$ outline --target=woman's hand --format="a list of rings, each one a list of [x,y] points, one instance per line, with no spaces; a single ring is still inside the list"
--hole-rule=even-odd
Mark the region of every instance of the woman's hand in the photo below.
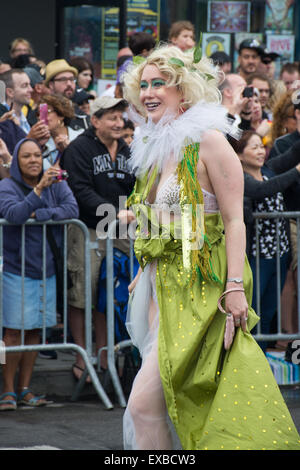
[[[266,136],[270,130],[270,126],[268,120],[266,119],[264,119],[257,128],[256,131],[256,133],[260,135],[262,138]]]
[[[44,189],[51,186],[53,183],[57,183],[58,181],[56,178],[59,174],[61,170],[59,168],[52,166],[44,172],[42,177],[38,184],[35,186],[34,190],[36,194],[40,197],[43,190]]]
[[[246,331],[247,327],[248,309],[248,304],[245,295],[244,291],[233,291],[226,294],[225,303],[225,309],[227,313],[231,313],[233,315],[234,323],[237,328],[241,326],[243,331]]]
[[[3,114],[0,118],[0,122],[3,122],[7,120],[12,120],[16,125],[20,126],[20,121],[16,116],[13,109]]]
[[[60,134],[55,137],[54,140],[57,150],[62,153],[68,146],[70,142],[68,137],[69,136]]]
[[[37,141],[42,148],[50,138],[50,134],[49,127],[45,125],[43,121],[39,121],[31,127],[30,131],[26,137],[31,138]]]
[[[12,159],[12,157],[9,152],[6,144],[5,141],[0,138],[0,161],[4,164],[10,163]]]

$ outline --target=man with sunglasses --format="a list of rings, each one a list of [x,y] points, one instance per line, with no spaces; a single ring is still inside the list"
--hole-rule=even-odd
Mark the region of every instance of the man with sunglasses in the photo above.
[[[260,66],[258,71],[265,73],[272,81],[275,77],[275,62],[278,57],[280,57],[280,55],[275,52],[272,52],[265,48],[263,53],[261,57],[261,66]]]
[[[76,79],[78,72],[76,68],[71,66],[65,59],[56,59],[47,64],[45,73],[46,73],[45,85],[49,88],[51,93],[61,95],[73,101],[76,88]],[[81,129],[87,129],[89,125],[89,118],[75,103],[75,117],[70,124],[71,127],[76,130]]]

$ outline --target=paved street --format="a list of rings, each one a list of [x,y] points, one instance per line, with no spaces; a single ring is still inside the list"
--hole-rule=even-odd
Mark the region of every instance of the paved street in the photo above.
[[[123,409],[116,407],[108,412],[99,401],[95,399],[73,403],[69,402],[54,403],[42,408],[35,408],[24,407],[14,411],[2,413],[0,417],[1,448],[20,448],[38,446],[49,446],[56,449],[71,450],[89,450],[122,449],[122,421]]]
[[[107,411],[99,400],[95,398],[86,398],[74,403],[67,401],[57,401],[43,408],[35,409],[27,407],[11,412],[1,413],[0,420],[1,443],[0,448],[29,448],[37,446],[42,449],[83,450],[122,450],[122,418],[124,410],[117,406],[113,410]],[[283,394],[299,431],[300,431],[300,388],[292,389],[283,389]]]

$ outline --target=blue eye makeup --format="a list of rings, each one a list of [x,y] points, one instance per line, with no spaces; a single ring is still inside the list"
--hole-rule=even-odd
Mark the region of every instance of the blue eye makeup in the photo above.
[[[156,89],[166,85],[166,81],[160,78],[156,78],[151,80],[151,87]],[[149,84],[147,81],[143,80],[140,83],[140,88],[141,90],[145,90],[148,88]]]
[[[148,82],[144,81],[141,81],[140,85],[140,89],[142,90],[146,90],[148,87]]]
[[[153,79],[152,82],[152,88],[159,88],[166,85],[166,81],[162,79]]]

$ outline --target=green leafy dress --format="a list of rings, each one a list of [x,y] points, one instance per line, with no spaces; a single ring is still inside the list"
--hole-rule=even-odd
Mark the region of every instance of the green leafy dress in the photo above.
[[[177,238],[173,221],[167,226],[157,222],[156,237],[151,237],[150,220],[153,228],[154,212],[147,202],[147,197],[157,177],[156,172],[150,171],[137,180],[135,189],[128,202],[129,206],[134,206],[137,218],[137,237],[135,243],[135,253],[144,271],[136,287],[138,296],[139,284],[143,284],[142,276],[149,270],[155,273],[154,286],[149,295],[155,296],[158,307],[158,326],[154,333],[155,339],[152,343],[152,349],[157,348],[158,369],[166,407],[166,412],[179,439],[181,447],[186,450],[300,450],[300,438],[266,359],[250,332],[259,319],[251,307],[252,291],[252,274],[246,258],[243,277],[245,292],[249,306],[247,332],[237,327],[231,348],[226,352],[223,342],[226,316],[217,309],[217,300],[225,289],[227,274],[224,228],[219,212],[204,214],[205,234],[203,248],[188,253],[189,260],[184,259],[186,240]],[[137,393],[140,373],[145,384],[146,376],[143,366],[147,364],[145,357],[152,350],[143,346],[148,333],[146,294],[142,294],[138,303],[133,296],[128,330],[133,332],[133,340],[141,350],[143,357],[143,364],[134,384],[124,420],[124,435],[125,449],[140,449],[139,435],[149,429],[149,434],[159,434],[159,420],[140,422],[135,411],[135,404],[139,399]],[[202,204],[203,196],[195,174],[199,147],[193,146],[185,149],[184,157],[178,167],[177,174],[180,191],[180,201],[192,205],[193,225],[195,204]],[[155,442],[149,438],[148,448],[164,449],[161,438]],[[144,289],[151,281],[151,274],[147,279]],[[148,398],[144,410],[151,407]],[[155,363],[150,370],[155,374]],[[141,396],[148,391],[143,390]]]

